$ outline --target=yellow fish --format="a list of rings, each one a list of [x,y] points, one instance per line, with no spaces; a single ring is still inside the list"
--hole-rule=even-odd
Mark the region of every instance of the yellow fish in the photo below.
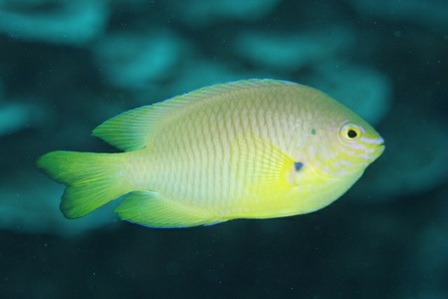
[[[159,103],[134,109],[110,119],[94,129],[93,134],[124,152],[118,153],[90,153],[55,151],[42,156],[37,162],[38,168],[56,181],[67,185],[61,201],[61,209],[66,218],[79,218],[115,199],[125,195],[116,210],[121,219],[151,227],[171,228],[213,224],[239,218],[272,218],[308,213],[325,207],[342,195],[360,178],[366,167],[381,155],[384,149],[384,141],[369,124],[353,112],[325,94],[313,88],[286,81],[252,79],[206,87]]]

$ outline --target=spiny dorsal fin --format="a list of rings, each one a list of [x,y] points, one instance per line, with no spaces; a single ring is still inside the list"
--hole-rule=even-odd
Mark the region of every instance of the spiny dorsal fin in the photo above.
[[[250,79],[221,84],[214,85],[206,87],[148,106],[140,107],[120,114],[106,121],[93,130],[92,135],[100,138],[121,150],[128,151],[139,149],[145,147],[150,140],[153,133],[165,123],[182,113],[186,107],[194,103],[201,103],[202,101],[220,98],[230,92],[236,92],[249,89],[261,87],[274,86],[296,85],[295,83],[268,79]]]

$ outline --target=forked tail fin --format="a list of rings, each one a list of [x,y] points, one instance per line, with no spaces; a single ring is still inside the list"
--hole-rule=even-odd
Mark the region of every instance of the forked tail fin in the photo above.
[[[123,169],[126,161],[127,153],[108,154],[100,153],[91,153],[60,151],[56,151],[43,155],[37,162],[37,167],[50,177],[56,181],[67,185],[61,201],[61,210],[66,218],[78,218],[84,216],[89,213],[111,201],[131,191],[132,187],[126,174]]]

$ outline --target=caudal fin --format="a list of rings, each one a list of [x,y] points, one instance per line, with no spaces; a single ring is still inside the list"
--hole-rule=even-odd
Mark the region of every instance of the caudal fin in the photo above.
[[[126,153],[110,154],[73,152],[63,151],[56,151],[43,155],[37,162],[38,168],[56,181],[67,185],[61,201],[61,210],[66,218],[78,218],[84,216],[89,213],[122,195],[132,191],[129,183],[123,173],[124,160]]]

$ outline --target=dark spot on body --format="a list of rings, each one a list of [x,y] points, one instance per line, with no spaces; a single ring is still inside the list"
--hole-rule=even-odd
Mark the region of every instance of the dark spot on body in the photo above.
[[[296,172],[300,171],[303,167],[303,163],[301,162],[296,162],[295,161],[294,166]]]
[[[316,129],[314,128],[312,128],[311,133],[312,135],[316,135]]]

